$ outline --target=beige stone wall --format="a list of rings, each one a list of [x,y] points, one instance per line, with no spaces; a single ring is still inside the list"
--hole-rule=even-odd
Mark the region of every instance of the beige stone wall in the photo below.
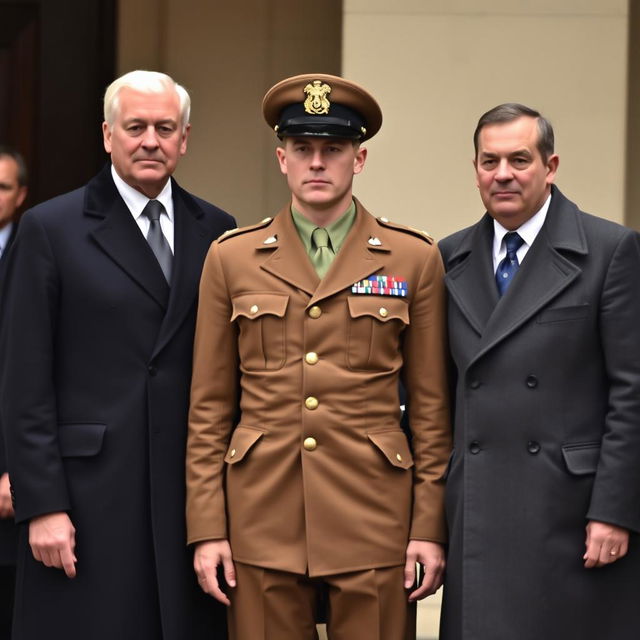
[[[556,132],[556,145],[561,161],[556,183],[565,193],[585,209],[617,221],[623,221],[625,146],[627,27],[628,8],[626,0],[539,0],[535,3],[509,0],[379,0],[344,0],[343,75],[363,83],[379,98],[385,117],[381,133],[369,143],[370,152],[367,169],[357,179],[356,191],[372,211],[427,230],[439,238],[478,219],[482,212],[472,170],[472,134],[479,115],[500,102],[516,101],[531,105],[551,119]]]
[[[289,200],[286,184],[277,167],[275,156],[276,139],[263,120],[260,109],[262,96],[270,86],[284,77],[313,70],[334,73],[340,73],[342,6],[341,0],[323,0],[321,12],[317,4],[290,0],[239,0],[235,2],[216,2],[201,0],[126,0],[119,4],[119,50],[118,71],[122,73],[135,68],[150,68],[168,73],[189,90],[192,97],[192,132],[187,153],[175,175],[186,188],[232,213],[241,225],[252,223],[272,214]]]

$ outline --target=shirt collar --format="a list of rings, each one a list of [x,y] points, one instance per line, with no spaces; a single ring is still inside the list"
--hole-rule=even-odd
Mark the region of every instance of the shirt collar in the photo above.
[[[355,203],[352,199],[350,206],[342,216],[325,228],[327,229],[333,252],[337,254],[344,242],[348,233],[352,226],[355,219],[356,211]],[[318,227],[292,205],[291,210],[294,223],[305,248],[308,254],[314,249],[311,238],[313,231]]]
[[[111,172],[116,188],[135,219],[139,218],[150,199],[145,195],[128,184],[118,175],[113,165],[111,165]],[[173,222],[174,216],[172,195],[171,180],[168,179],[160,194],[154,199],[160,201],[163,205],[169,219]]]
[[[515,230],[529,247],[532,245],[540,230],[544,224],[549,207],[551,198],[551,193],[545,201],[541,208],[530,218]],[[493,222],[494,226],[494,255],[497,255],[501,247],[503,238],[510,231],[505,228],[494,218]]]

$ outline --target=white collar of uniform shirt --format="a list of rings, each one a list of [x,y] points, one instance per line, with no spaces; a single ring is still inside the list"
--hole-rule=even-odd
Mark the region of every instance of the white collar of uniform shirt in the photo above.
[[[551,197],[550,194],[544,203],[537,213],[530,218],[518,228],[512,231],[516,231],[524,241],[517,253],[518,262],[521,264],[527,252],[533,243],[544,223],[550,203]],[[506,255],[506,247],[503,242],[504,237],[509,231],[494,219],[493,265],[495,273],[499,264],[503,260]]]
[[[146,206],[150,199],[146,196],[126,183],[117,173],[112,164],[111,166],[111,173],[116,187],[145,238],[146,238],[149,228],[150,222],[146,216],[142,216],[142,212]],[[174,248],[174,213],[172,195],[171,181],[169,178],[159,195],[154,199],[159,201],[164,207],[165,211],[160,218],[161,229],[173,253],[175,253]]]
[[[13,223],[9,223],[4,227],[0,231],[0,257],[3,254],[11,234],[13,226]]]

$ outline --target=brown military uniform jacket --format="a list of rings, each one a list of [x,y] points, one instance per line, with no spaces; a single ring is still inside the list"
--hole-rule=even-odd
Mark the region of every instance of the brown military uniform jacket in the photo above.
[[[229,537],[236,561],[269,568],[317,576],[403,564],[408,538],[443,542],[446,537],[443,510],[443,474],[451,448],[447,394],[443,270],[438,249],[422,234],[373,218],[358,202],[356,220],[325,278],[319,280],[296,232],[288,206],[272,221],[234,232],[212,244],[203,272],[196,334],[187,460],[187,519],[189,543]],[[407,297],[353,293],[352,285],[372,274],[406,278]],[[398,378],[401,374],[410,400],[411,446],[399,424]]]

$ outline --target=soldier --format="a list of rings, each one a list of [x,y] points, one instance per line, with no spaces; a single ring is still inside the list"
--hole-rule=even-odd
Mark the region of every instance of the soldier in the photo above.
[[[281,172],[286,176],[292,199],[273,219],[230,233],[211,246],[203,273],[197,327],[187,459],[188,540],[196,545],[194,564],[202,589],[227,605],[231,640],[305,640],[314,638],[318,600],[326,597],[328,633],[331,640],[404,640],[417,600],[435,592],[442,580],[444,564],[443,475],[450,450],[444,327],[443,269],[437,249],[427,235],[370,215],[352,195],[352,179],[363,170],[368,151],[360,145],[378,132],[383,118],[378,104],[364,88],[333,75],[307,74],[286,79],[269,90],[263,101],[263,115],[283,142],[276,152]],[[399,424],[398,380],[401,375],[410,399],[412,448]],[[424,578],[414,587],[416,562],[424,567]],[[219,584],[216,570],[222,565],[227,588]]]

